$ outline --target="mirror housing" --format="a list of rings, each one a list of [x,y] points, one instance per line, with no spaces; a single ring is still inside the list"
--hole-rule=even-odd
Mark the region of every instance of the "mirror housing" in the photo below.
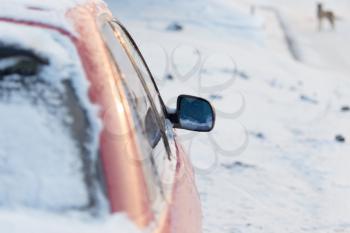
[[[180,95],[177,100],[177,107],[174,113],[169,114],[170,121],[174,124],[174,128],[184,129],[193,131],[204,132],[209,132],[214,128],[215,124],[215,111],[211,104],[206,100],[202,98],[197,97],[188,95]]]

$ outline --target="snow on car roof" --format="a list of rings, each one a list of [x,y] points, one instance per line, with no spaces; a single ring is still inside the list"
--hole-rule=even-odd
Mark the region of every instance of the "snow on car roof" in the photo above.
[[[77,6],[84,4],[94,4],[100,7],[104,7],[107,5],[101,0],[61,0],[57,1],[47,0],[0,0],[1,7],[0,10],[0,18],[10,19],[11,20],[28,21],[46,24],[62,28],[72,33],[74,32],[73,28],[69,21],[67,20],[66,15],[67,11]]]
[[[11,0],[11,4],[13,5],[24,7],[30,7],[39,8],[47,10],[68,9],[73,7],[79,4],[85,3],[88,1],[86,0],[62,0],[58,1],[46,0]],[[0,2],[9,3],[9,1],[3,0]]]

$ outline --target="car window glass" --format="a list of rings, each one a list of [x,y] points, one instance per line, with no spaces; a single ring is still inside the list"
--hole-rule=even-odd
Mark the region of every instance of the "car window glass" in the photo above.
[[[116,66],[119,71],[122,78],[122,82],[127,93],[128,100],[131,107],[132,112],[136,129],[136,130],[140,131],[140,135],[145,138],[149,145],[153,148],[157,145],[161,138],[161,129],[158,122],[157,122],[155,110],[152,107],[151,103],[148,98],[147,92],[142,84],[138,73],[121,44],[115,37],[114,33],[110,27],[108,23],[103,26],[103,34],[109,49],[113,57],[117,62]],[[148,151],[150,149],[144,149]]]
[[[154,107],[157,111],[156,117],[161,129],[161,131],[165,133],[162,135],[163,141],[165,145],[165,149],[169,159],[173,156],[173,152],[175,152],[175,149],[173,145],[172,137],[166,136],[172,134],[172,132],[168,132],[168,127],[165,126],[166,118],[166,109],[160,95],[155,82],[142,56],[135,43],[125,28],[116,21],[115,20],[110,22],[110,24],[113,29],[114,35],[117,39],[123,46],[128,56],[133,63],[134,67],[138,70],[138,73],[140,77],[140,80],[147,89],[149,96]]]
[[[102,25],[102,33],[108,48],[114,61],[115,66],[119,73],[118,77],[122,78],[122,83],[127,96],[137,136],[137,140],[142,152],[141,164],[144,168],[147,186],[149,191],[149,195],[151,199],[153,210],[155,214],[159,214],[162,210],[161,206],[164,204],[164,198],[163,187],[161,183],[160,172],[161,172],[159,164],[167,160],[167,152],[162,135],[157,112],[153,106],[143,84],[140,80],[140,76],[122,44],[115,35],[110,25],[106,23]]]
[[[138,68],[152,97],[152,99],[155,104],[158,113],[163,119],[164,117],[163,107],[162,105],[158,90],[157,89],[143,59],[135,47],[135,46],[128,35],[123,29],[120,25],[115,22],[112,21],[111,24],[114,30],[115,34],[115,35],[119,40],[123,41],[123,44],[127,49],[129,53],[127,54],[132,57],[135,62],[135,64]]]
[[[93,208],[95,203],[93,185],[90,171],[92,164],[89,158],[88,151],[85,145],[89,139],[88,130],[90,126],[84,111],[75,94],[73,86],[68,79],[54,85],[47,80],[49,74],[56,72],[48,61],[39,58],[25,51],[7,47],[0,47],[0,110],[1,114],[0,131],[0,206],[25,206],[31,208],[39,208],[64,211],[69,210],[87,210]],[[13,53],[7,52],[12,49]]]

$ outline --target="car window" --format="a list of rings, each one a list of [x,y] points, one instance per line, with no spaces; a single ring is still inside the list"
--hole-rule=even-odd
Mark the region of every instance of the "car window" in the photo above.
[[[166,160],[168,155],[165,143],[162,136],[162,130],[157,109],[152,103],[152,99],[140,79],[140,75],[122,43],[115,34],[109,23],[102,24],[102,33],[115,66],[119,73],[118,78],[121,77],[124,88],[127,95],[128,101],[132,115],[138,142],[142,151],[141,163],[144,171],[147,185],[149,191],[149,195],[153,204],[153,209],[155,213],[161,211],[160,205],[164,204],[164,195],[159,172],[161,172],[157,163],[158,159]]]
[[[20,48],[0,42],[0,177],[0,207],[24,206],[28,208],[45,209],[56,211],[84,211],[93,212],[99,203],[97,199],[98,194],[97,179],[95,175],[95,163],[92,159],[91,151],[89,147],[91,140],[92,123],[80,101],[70,78],[80,68],[68,66],[58,71],[49,58],[42,58],[29,49]]]
[[[151,76],[150,72],[142,56],[138,50],[132,39],[126,30],[119,24],[115,21],[111,21],[110,23],[113,28],[115,32],[115,36],[119,38],[118,39],[124,41],[123,45],[127,48],[129,56],[132,57],[133,61],[135,61],[135,64],[139,70],[142,76],[143,80],[149,91],[152,97],[152,99],[155,104],[158,113],[163,119],[164,117],[164,105],[160,96],[156,84]]]
[[[136,132],[138,133],[140,142],[144,153],[147,154],[152,153],[152,149],[158,144],[161,139],[160,134],[161,129],[156,119],[156,113],[149,100],[146,90],[140,81],[138,72],[134,67],[123,47],[115,37],[114,33],[109,24],[105,23],[102,29],[105,40],[112,57],[113,63],[117,69],[122,79],[122,83],[127,96],[128,102],[130,106]]]
[[[103,27],[103,33],[107,45],[115,61],[115,64],[122,78],[123,84],[128,96],[130,106],[131,104],[134,121],[139,130],[142,130],[142,134],[153,149],[158,144],[161,139],[161,133],[162,129],[158,117],[157,109],[150,98],[149,93],[145,88],[145,87],[140,79],[140,74],[130,59],[128,54],[113,30],[107,22]]]
[[[132,62],[140,77],[140,80],[147,90],[149,94],[149,97],[153,105],[156,110],[157,115],[156,116],[162,132],[164,131],[163,138],[168,156],[168,160],[173,156],[172,152],[174,149],[171,145],[173,141],[169,142],[173,139],[167,136],[169,130],[169,127],[166,126],[166,119],[167,111],[156,84],[146,63],[133,39],[125,28],[115,20],[109,22],[114,32],[115,37],[121,42],[124,48],[127,53],[129,58]]]

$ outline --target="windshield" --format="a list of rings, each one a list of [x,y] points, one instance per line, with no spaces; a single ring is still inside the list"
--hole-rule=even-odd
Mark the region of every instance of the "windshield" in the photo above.
[[[97,160],[97,139],[99,133],[97,111],[88,99],[88,85],[75,50],[68,38],[54,32],[47,33],[45,29],[30,29],[29,39],[47,39],[45,48],[51,48],[51,53],[39,49],[22,38],[23,42],[19,45],[7,40],[0,42],[0,202],[0,208],[22,207],[58,211],[91,211],[101,204],[100,191],[96,174]],[[28,28],[21,26],[24,31]],[[19,39],[14,35],[13,39]]]

